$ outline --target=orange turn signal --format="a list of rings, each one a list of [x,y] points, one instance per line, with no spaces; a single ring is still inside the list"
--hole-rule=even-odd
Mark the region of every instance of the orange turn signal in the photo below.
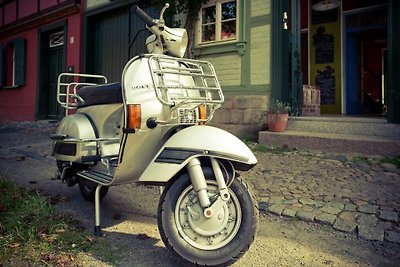
[[[199,115],[200,123],[198,124],[202,125],[205,124],[206,118],[206,105],[199,105],[198,110],[199,108]]]
[[[127,128],[136,129],[140,129],[141,125],[141,109],[140,104],[128,104],[127,108],[128,116],[128,123]]]

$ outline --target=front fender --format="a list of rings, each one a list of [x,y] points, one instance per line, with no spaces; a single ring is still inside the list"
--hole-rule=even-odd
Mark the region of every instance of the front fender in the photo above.
[[[140,182],[166,182],[183,168],[194,157],[205,156],[225,159],[243,166],[247,166],[248,169],[257,164],[257,160],[251,150],[239,139],[235,136],[225,131],[215,127],[207,126],[191,126],[180,131],[173,135],[164,145],[153,159],[139,179]]]

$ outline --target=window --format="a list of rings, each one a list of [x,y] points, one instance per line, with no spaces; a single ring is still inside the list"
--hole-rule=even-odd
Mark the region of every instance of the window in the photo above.
[[[227,41],[237,40],[238,32],[238,21],[237,16],[238,12],[237,8],[238,4],[237,5],[238,0],[214,0],[205,5],[203,5],[200,11],[199,18],[200,18],[198,26],[198,37],[197,35],[198,44],[204,44]]]
[[[0,87],[17,87],[21,86],[25,84],[25,39],[20,38],[15,40],[4,45],[0,45]]]
[[[64,32],[62,31],[58,32],[57,32],[50,35],[49,46],[51,48],[61,46],[64,44]]]

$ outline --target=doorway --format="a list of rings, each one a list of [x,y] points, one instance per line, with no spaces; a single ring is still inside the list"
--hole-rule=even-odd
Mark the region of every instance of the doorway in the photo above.
[[[123,69],[128,60],[136,55],[147,52],[145,41],[150,34],[142,20],[132,12],[131,5],[126,5],[121,7],[108,9],[101,11],[97,11],[93,14],[89,13],[86,17],[86,26],[84,66],[86,73],[103,75],[107,77],[108,82],[120,82]],[[147,7],[143,10],[152,17],[158,17],[158,8]]]
[[[39,33],[39,66],[38,75],[39,79],[38,102],[38,113],[37,115],[38,119],[48,119],[57,120],[62,117],[62,110],[57,101],[57,80],[60,73],[64,72],[65,68],[65,31],[64,27],[57,27],[47,31],[43,31]]]
[[[387,88],[385,86],[384,78],[386,70],[385,66],[387,57],[385,56],[387,49],[387,9],[373,9],[359,13],[352,13],[344,16],[345,24],[345,49],[344,53],[346,80],[345,78],[346,98],[346,106],[345,110],[346,114],[358,114],[385,115],[387,105],[385,96]]]
[[[300,0],[301,37],[297,39],[292,38],[291,42],[301,42],[301,60],[304,84],[317,85],[316,77],[318,70],[323,74],[327,64],[320,64],[320,68],[315,69],[316,59],[320,60],[322,56],[316,56],[318,42],[314,47],[313,19],[320,19],[325,32],[329,36],[333,34],[334,46],[321,46],[320,52],[324,54],[329,47],[335,57],[334,61],[336,65],[334,74],[329,76],[335,76],[335,105],[330,105],[321,99],[321,114],[337,114],[377,116],[387,117],[388,122],[400,123],[399,91],[397,86],[399,77],[398,73],[400,59],[398,49],[400,42],[398,13],[400,9],[400,1],[390,0],[352,0],[332,1],[337,3],[335,14],[336,25],[326,20],[332,19],[334,16],[313,16],[313,7],[320,3],[329,5],[330,1],[318,0]],[[291,16],[297,20],[296,14],[289,14],[289,3],[295,3],[297,0],[272,0],[272,45],[271,62],[274,67],[271,74],[272,85],[271,96],[280,99],[288,99],[289,79],[287,73],[291,64],[288,54],[289,50],[289,32],[281,25],[290,24]]]
[[[87,35],[86,56],[85,73],[97,74],[106,76],[109,82],[116,82],[120,81],[123,67],[128,60],[129,30],[129,7],[125,7],[111,12],[104,13],[90,17],[87,22]]]

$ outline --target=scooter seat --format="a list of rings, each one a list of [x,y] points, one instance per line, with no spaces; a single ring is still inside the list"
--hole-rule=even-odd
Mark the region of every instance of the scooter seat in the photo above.
[[[92,86],[87,86],[83,87],[78,91],[78,95],[84,100],[84,102],[78,101],[78,108],[80,108],[88,106],[106,104],[121,103],[123,102],[122,98],[122,94],[121,83],[117,82],[118,83],[114,83]]]

